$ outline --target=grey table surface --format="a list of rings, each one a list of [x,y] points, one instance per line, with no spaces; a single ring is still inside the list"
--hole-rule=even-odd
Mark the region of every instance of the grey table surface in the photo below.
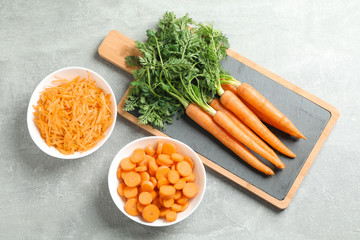
[[[239,1],[111,1],[20,1],[0,0],[0,7],[0,226],[0,239],[216,239],[220,237],[224,239],[360,239],[360,183],[359,138],[360,102],[358,94],[360,90],[360,3],[356,0],[343,1],[339,0],[297,1],[278,0],[272,1],[243,0]],[[176,225],[165,228],[152,228],[139,225],[126,218],[113,204],[107,186],[107,174],[110,163],[120,148],[132,140],[150,135],[122,118],[118,118],[112,136],[98,151],[87,157],[76,160],[61,160],[50,157],[37,148],[29,136],[26,123],[26,110],[32,92],[40,81],[49,73],[60,68],[70,66],[83,66],[98,72],[110,83],[119,101],[131,80],[130,75],[101,59],[97,53],[97,48],[108,32],[114,28],[133,39],[145,40],[145,29],[154,27],[157,21],[166,10],[174,11],[179,17],[187,12],[197,21],[212,22],[229,37],[232,49],[338,108],[342,115],[310,169],[289,207],[283,211],[278,210],[211,170],[207,168],[207,189],[202,204],[191,217]]]

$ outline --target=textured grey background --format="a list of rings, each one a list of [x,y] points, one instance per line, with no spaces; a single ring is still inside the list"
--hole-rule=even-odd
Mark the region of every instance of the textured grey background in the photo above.
[[[360,101],[358,95],[360,88],[360,13],[360,3],[356,0],[343,1],[339,0],[299,1],[278,0],[272,1],[168,1],[40,1],[20,1],[0,0],[0,205],[0,239],[214,239],[218,237],[230,239],[360,239],[359,142]],[[31,140],[27,130],[25,118],[28,101],[38,82],[50,72],[66,66],[83,66],[98,72],[110,83],[118,99],[123,95],[131,79],[129,75],[99,58],[97,54],[97,47],[110,29],[115,29],[134,39],[143,40],[145,29],[152,28],[165,10],[175,11],[179,16],[187,12],[197,21],[212,21],[229,36],[232,49],[324,100],[334,105],[341,110],[342,116],[309,171],[288,209],[280,212],[207,168],[208,186],[203,203],[190,218],[177,225],[159,229],[148,228],[129,221],[113,204],[107,188],[107,172],[112,159],[120,148],[130,141],[148,134],[121,118],[118,119],[112,136],[104,146],[91,156],[77,160],[60,160],[51,158],[40,151]]]

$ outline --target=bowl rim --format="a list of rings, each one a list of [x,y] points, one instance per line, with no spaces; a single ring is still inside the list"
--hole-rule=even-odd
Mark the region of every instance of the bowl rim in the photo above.
[[[94,71],[90,69],[84,67],[74,66],[69,66],[71,67],[66,67],[56,70],[52,72],[46,76],[38,83],[31,96],[29,100],[27,111],[27,125],[28,131],[33,141],[37,146],[40,149],[45,153],[55,158],[62,159],[76,159],[84,157],[89,155],[99,149],[108,139],[112,133],[116,122],[117,114],[116,110],[117,108],[117,103],[116,98],[112,89],[110,85],[101,75]],[[41,91],[44,87],[42,86],[45,81],[52,76],[57,75],[55,74],[68,70],[78,70],[87,71],[91,74],[99,78],[110,91],[111,95],[111,98],[114,102],[114,114],[113,122],[108,130],[108,132],[104,138],[96,145],[92,148],[82,153],[77,152],[70,155],[66,155],[56,150],[56,154],[48,150],[54,147],[45,146],[40,144],[39,139],[35,134],[30,128],[30,124],[34,121],[32,116],[34,111],[32,104],[35,98],[38,100],[40,95],[34,93],[41,93]],[[40,137],[41,141],[44,141],[44,139]],[[94,79],[96,83],[98,81]],[[36,130],[39,131],[36,127],[35,125]]]
[[[160,136],[149,136],[136,139],[130,142],[121,148],[117,153],[113,159],[110,165],[108,173],[108,188],[112,199],[114,203],[121,212],[130,219],[135,222],[144,225],[154,227],[164,227],[173,225],[182,221],[189,217],[198,207],[202,201],[205,194],[206,188],[206,171],[204,165],[201,160],[198,154],[189,146],[183,142],[176,139],[170,137]],[[172,141],[184,146],[190,150],[196,157],[196,161],[199,162],[199,169],[203,174],[203,189],[202,193],[198,202],[194,207],[183,219],[172,222],[167,222],[162,225],[154,225],[153,222],[147,222],[143,220],[136,216],[135,217],[128,214],[126,212],[120,204],[123,199],[119,198],[119,202],[115,200],[115,197],[119,197],[114,191],[111,187],[110,184],[111,179],[111,175],[117,173],[112,171],[114,167],[113,166],[118,158],[122,150],[129,147],[130,145],[134,144],[145,139],[152,139],[157,140],[161,139],[168,140]]]

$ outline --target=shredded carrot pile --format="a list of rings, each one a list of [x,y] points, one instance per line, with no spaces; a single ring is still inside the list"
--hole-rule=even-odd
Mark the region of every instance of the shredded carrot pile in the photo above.
[[[46,142],[47,146],[54,146],[60,152],[67,155],[76,152],[83,152],[92,148],[105,137],[105,130],[112,124],[113,120],[111,116],[110,103],[110,94],[105,94],[103,90],[96,86],[89,73],[87,78],[83,78],[77,77],[70,81],[65,79],[58,79],[53,81],[58,86],[46,88],[42,93],[34,109],[35,123],[40,132],[41,136]]]

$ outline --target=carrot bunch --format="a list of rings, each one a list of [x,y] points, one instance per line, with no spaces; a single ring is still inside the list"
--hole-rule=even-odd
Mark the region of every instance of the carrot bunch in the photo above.
[[[130,157],[122,158],[117,171],[117,176],[119,183],[117,191],[120,197],[124,197],[126,201],[124,209],[129,215],[134,216],[141,215],[143,220],[149,222],[153,222],[161,216],[170,222],[175,221],[178,213],[186,210],[189,205],[189,200],[195,197],[198,191],[198,187],[195,183],[194,164],[191,158],[184,156],[176,151],[175,145],[167,142],[158,141],[156,148],[149,144],[145,149],[138,148],[134,150]]]

